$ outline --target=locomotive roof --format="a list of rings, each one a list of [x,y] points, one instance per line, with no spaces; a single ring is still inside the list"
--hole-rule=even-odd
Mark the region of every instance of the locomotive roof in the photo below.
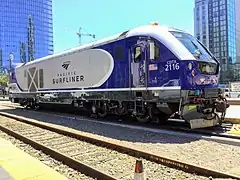
[[[149,25],[145,26],[142,26],[113,35],[90,43],[79,46],[51,55],[43,57],[27,63],[24,65],[29,65],[35,63],[45,60],[49,60],[53,58],[67,55],[75,52],[80,51],[91,48],[106,44],[112,42],[122,39],[135,36],[143,35],[152,37],[158,40],[167,47],[174,52],[176,56],[180,58],[182,60],[188,60],[195,59],[191,53],[172,35],[168,32],[170,31],[174,31],[188,33],[186,32],[178,29],[165,26],[158,26]]]

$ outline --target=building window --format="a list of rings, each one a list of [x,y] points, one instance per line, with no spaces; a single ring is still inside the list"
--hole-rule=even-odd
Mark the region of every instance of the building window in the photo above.
[[[223,65],[224,64],[226,64],[226,59],[224,57],[222,60]]]
[[[225,0],[220,0],[220,5],[225,5]]]

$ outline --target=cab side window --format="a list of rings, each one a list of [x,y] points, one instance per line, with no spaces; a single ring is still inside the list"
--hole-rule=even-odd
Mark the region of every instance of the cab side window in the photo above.
[[[153,41],[152,41],[148,44],[150,44],[149,48],[151,49],[149,49],[150,53],[150,60],[151,60],[155,61],[160,60],[160,46]]]
[[[155,47],[155,51],[154,58],[155,60],[159,60],[160,58],[160,48],[155,42],[154,45],[155,43],[154,49]]]
[[[134,48],[134,62],[136,63],[141,61],[142,57],[142,50],[140,46],[138,46]]]

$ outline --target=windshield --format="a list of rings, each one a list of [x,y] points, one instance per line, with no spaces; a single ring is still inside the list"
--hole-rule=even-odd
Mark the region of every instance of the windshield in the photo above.
[[[192,36],[186,33],[181,32],[171,31],[172,34],[184,45],[197,60],[210,62],[215,63],[216,63],[215,59],[214,58],[205,48],[199,41]]]
[[[203,74],[213,75],[217,73],[217,68],[218,70],[217,63],[202,62],[198,62],[198,67],[199,71]]]
[[[170,32],[183,44],[198,61],[198,68],[200,72],[200,73],[205,74],[211,75],[219,73],[218,72],[218,65],[217,61],[211,53],[196,39],[192,36],[186,33],[178,32],[172,32],[174,31]]]

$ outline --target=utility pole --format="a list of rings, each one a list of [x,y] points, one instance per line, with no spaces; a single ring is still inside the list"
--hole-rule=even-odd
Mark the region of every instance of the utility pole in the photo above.
[[[13,62],[14,60],[14,56],[12,52],[10,52],[9,57],[9,69],[11,72]]]
[[[34,28],[33,19],[31,15],[28,18],[28,60],[29,62],[34,60],[34,52],[35,48],[34,45],[35,41],[33,40],[35,40],[34,33]]]
[[[82,36],[90,36],[94,38],[94,40],[96,36],[94,35],[96,34],[90,34],[86,33],[88,34],[81,33],[82,28],[80,27],[78,32],[76,34],[78,35],[79,39],[79,45],[81,45],[81,40]]]

